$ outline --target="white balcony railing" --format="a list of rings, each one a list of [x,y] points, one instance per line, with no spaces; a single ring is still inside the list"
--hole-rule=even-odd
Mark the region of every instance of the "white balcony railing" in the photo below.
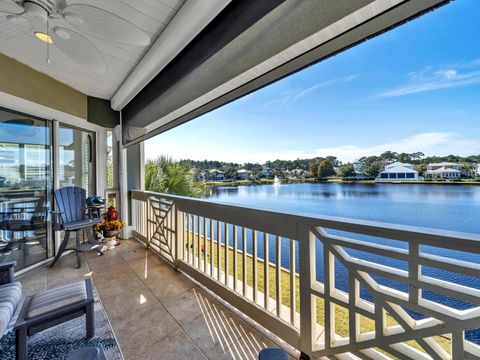
[[[469,234],[334,218],[297,215],[215,203],[208,201],[141,191],[131,191],[131,206],[133,235],[173,264],[273,333],[303,353],[314,358],[333,357],[340,359],[480,359],[480,236]]]

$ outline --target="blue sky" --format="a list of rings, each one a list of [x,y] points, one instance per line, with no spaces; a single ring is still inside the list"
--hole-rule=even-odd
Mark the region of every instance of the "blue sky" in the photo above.
[[[333,155],[344,161],[351,161],[363,155],[375,155],[387,150],[402,152],[422,151],[428,155],[434,154],[443,155],[452,154],[463,155],[480,154],[480,0],[457,0],[433,12],[313,66],[147,141],[145,154],[150,158],[163,154],[178,159],[184,158],[218,160],[238,162],[263,162],[267,160],[304,158]]]

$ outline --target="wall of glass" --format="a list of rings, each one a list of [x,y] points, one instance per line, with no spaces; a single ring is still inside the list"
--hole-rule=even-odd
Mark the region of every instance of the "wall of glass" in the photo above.
[[[11,261],[17,261],[17,270],[30,266],[53,255],[52,237],[50,235],[50,221],[49,212],[51,204],[51,124],[45,120],[26,116],[0,109],[0,263]]]

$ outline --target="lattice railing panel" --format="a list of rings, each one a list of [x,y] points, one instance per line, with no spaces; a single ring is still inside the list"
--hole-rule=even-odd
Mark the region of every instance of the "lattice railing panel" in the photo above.
[[[316,318],[324,318],[322,333],[316,335],[316,356],[327,356],[342,353],[369,359],[385,358],[414,359],[480,359],[480,346],[464,337],[466,331],[480,327],[480,288],[478,263],[449,258],[420,251],[423,244],[421,237],[405,240],[406,246],[390,246],[380,243],[341,236],[332,235],[319,226],[310,230],[323,248],[323,282],[312,286],[312,295],[322,299],[323,316]],[[424,275],[421,270],[424,263],[439,269],[449,269],[459,275],[453,279],[465,277],[476,278],[468,286],[436,277]],[[342,287],[335,283],[339,269],[344,269]],[[426,292],[438,294],[436,298],[422,296]],[[459,302],[465,305],[463,311],[458,308]],[[376,255],[368,257],[363,254]]]

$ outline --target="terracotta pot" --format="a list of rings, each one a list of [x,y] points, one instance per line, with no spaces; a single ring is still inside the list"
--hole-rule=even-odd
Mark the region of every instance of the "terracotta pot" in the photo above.
[[[107,238],[115,237],[119,234],[121,230],[113,230],[115,231],[110,231],[104,232],[104,237]]]

